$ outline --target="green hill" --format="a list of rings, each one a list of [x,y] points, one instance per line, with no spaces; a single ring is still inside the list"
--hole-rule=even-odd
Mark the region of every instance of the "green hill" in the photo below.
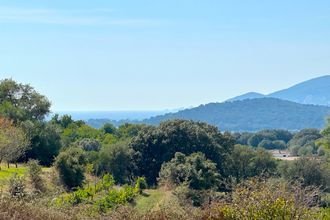
[[[326,118],[330,113],[330,108],[325,106],[307,105],[295,103],[290,101],[286,101],[274,98],[261,98],[257,99],[248,99],[241,101],[218,103],[212,103],[200,106],[195,108],[183,110],[176,113],[171,113],[151,118],[143,121],[144,123],[151,124],[158,124],[163,121],[171,119],[187,119],[206,122],[218,127],[222,130],[235,131],[255,131],[265,129],[278,129],[299,130],[305,128],[320,128],[324,127]]]

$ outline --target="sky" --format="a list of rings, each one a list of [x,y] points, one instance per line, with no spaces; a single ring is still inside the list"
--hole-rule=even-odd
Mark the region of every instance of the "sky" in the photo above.
[[[0,0],[0,79],[11,78],[22,83],[28,83],[50,99],[53,111],[83,111],[152,110],[172,109],[195,106],[211,102],[220,102],[237,95],[252,91],[268,93],[285,88],[302,81],[316,77],[330,74],[330,1],[284,0],[271,1],[235,0],[117,0],[55,0]]]

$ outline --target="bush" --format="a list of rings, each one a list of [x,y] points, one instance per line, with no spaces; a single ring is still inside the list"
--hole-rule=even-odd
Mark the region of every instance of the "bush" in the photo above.
[[[204,154],[200,153],[196,153],[186,156],[181,153],[176,153],[174,158],[170,161],[163,164],[161,170],[159,174],[159,181],[163,184],[175,185],[179,185],[185,182],[191,189],[202,190],[206,189],[218,188],[220,181],[220,175],[217,170],[216,164],[211,161],[206,159]]]
[[[45,187],[44,186],[43,181],[41,177],[42,171],[42,169],[37,160],[29,160],[28,164],[28,175],[31,182],[31,184],[34,188],[35,190],[40,191],[44,191]]]
[[[78,147],[85,151],[99,151],[101,147],[101,145],[97,140],[88,138],[84,138],[86,139],[83,139],[77,142],[77,147]]]
[[[276,162],[270,153],[263,149],[256,149],[249,146],[235,145],[234,149],[231,155],[231,160],[232,160],[230,169],[232,177],[236,178],[237,181],[251,177],[257,176],[262,174],[266,174],[268,175],[274,173],[276,170]]]
[[[98,159],[95,163],[96,173],[99,175],[103,175],[107,173],[111,174],[117,182],[122,184],[129,183],[133,180],[131,171],[133,166],[132,161],[132,150],[126,142],[120,142],[112,145],[106,146],[101,150],[99,154]]]
[[[288,180],[301,181],[304,186],[316,186],[320,187],[324,189],[328,189],[330,185],[330,177],[328,163],[318,158],[310,158],[304,157],[294,161],[284,161],[279,165],[279,170],[283,177]]]
[[[321,219],[319,215],[319,210],[316,206],[316,200],[319,194],[318,189],[310,188],[306,189],[296,184],[278,181],[266,181],[254,179],[252,180],[246,181],[236,187],[231,197],[231,202],[225,202],[213,205],[209,215],[204,218],[209,219],[211,214],[214,215],[218,212],[217,216],[221,216],[225,219],[230,220],[253,219],[301,219],[305,220],[316,219]]]
[[[187,184],[183,184],[179,186],[174,190],[174,195],[179,199],[180,203],[182,206],[189,205],[198,207],[209,204],[209,203],[211,200],[212,194],[215,194],[215,192],[208,190],[199,190],[191,189]]]
[[[135,189],[136,191],[141,194],[143,190],[148,188],[148,186],[145,178],[144,177],[140,177],[136,180]]]
[[[26,186],[24,182],[24,178],[19,176],[16,173],[10,178],[9,183],[9,192],[12,197],[19,198],[23,198],[26,194],[25,190]]]
[[[58,172],[59,172],[59,176],[62,182],[66,188],[70,190],[74,188],[82,186],[82,184],[85,178],[84,173],[85,169],[84,166],[86,162],[84,154],[82,150],[78,148],[69,148],[69,149],[60,153],[55,162],[55,166]]]

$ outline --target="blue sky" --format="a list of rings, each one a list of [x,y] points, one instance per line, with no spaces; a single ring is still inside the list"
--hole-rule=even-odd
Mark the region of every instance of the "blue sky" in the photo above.
[[[0,78],[11,77],[18,81],[31,84],[39,91],[49,97],[53,104],[53,110],[156,110],[195,106],[204,103],[222,101],[233,96],[250,91],[268,93],[314,77],[330,74],[330,1],[310,1],[298,0],[294,1],[210,0],[95,0],[91,1],[73,0],[0,0]]]

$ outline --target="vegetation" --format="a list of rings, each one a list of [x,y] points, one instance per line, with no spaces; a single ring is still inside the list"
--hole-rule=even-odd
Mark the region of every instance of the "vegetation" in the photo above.
[[[26,151],[27,151],[29,144],[29,142],[25,133],[21,128],[14,126],[14,125],[10,119],[2,118],[0,116],[0,164],[3,160],[8,163],[13,162],[17,163],[18,159],[19,159],[24,156]]]
[[[0,169],[0,181],[1,187],[0,208],[1,218],[10,219],[173,219],[324,219],[329,219],[329,163],[330,122],[324,130],[309,129],[293,132],[280,129],[238,133],[220,132],[218,128],[207,123],[188,120],[172,120],[163,122],[156,126],[137,124],[125,124],[117,126],[108,123],[99,128],[94,128],[81,121],[74,121],[70,115],[56,115],[49,121],[43,120],[51,107],[49,101],[30,86],[17,83],[12,80],[2,80],[0,86],[0,159],[8,164]],[[281,161],[273,157],[272,151],[289,151],[300,158],[292,161]],[[19,163],[16,168],[9,163]]]
[[[55,162],[55,166],[59,174],[59,176],[63,184],[70,190],[74,188],[82,186],[83,182],[85,178],[84,171],[84,166],[86,163],[85,157],[81,149],[75,148],[69,148],[69,149],[60,153]]]
[[[142,122],[148,124],[157,125],[167,120],[180,119],[200,121],[216,126],[221,129],[232,131],[247,131],[254,132],[266,129],[285,129],[295,131],[307,128],[316,128],[321,129],[325,125],[324,120],[329,114],[330,108],[325,106],[305,105],[273,98],[260,98],[258,99],[250,99],[241,101],[218,103],[212,103],[199,106],[195,108],[187,109],[175,113],[171,113],[145,120]]]

